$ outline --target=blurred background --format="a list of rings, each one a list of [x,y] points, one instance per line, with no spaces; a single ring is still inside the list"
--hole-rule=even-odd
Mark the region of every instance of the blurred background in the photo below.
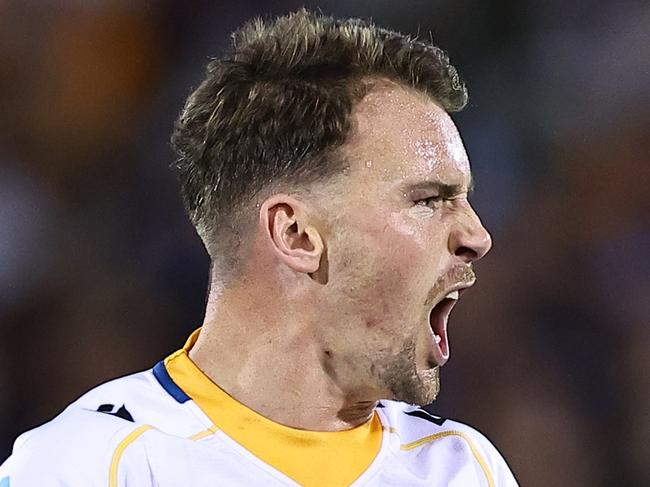
[[[200,0],[64,0],[24,1],[0,0],[0,463],[9,455],[14,437],[50,419],[75,398],[101,381],[146,368],[182,345],[186,336],[201,323],[210,262],[183,211],[171,165],[173,157],[168,143],[172,125],[188,94],[202,79],[204,65],[229,43],[229,33],[251,16],[283,14],[304,5],[334,15],[370,18],[388,28],[429,37],[446,50],[470,88],[470,106],[455,117],[464,137],[478,185],[473,201],[495,241],[492,253],[478,265],[479,285],[466,295],[454,314],[450,332],[454,357],[442,372],[443,394],[432,408],[440,415],[465,421],[483,431],[503,453],[522,486],[650,486],[650,209],[650,3],[640,1],[401,0],[229,2]]]

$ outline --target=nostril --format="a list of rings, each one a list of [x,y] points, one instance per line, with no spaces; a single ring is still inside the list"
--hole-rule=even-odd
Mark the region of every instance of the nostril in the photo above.
[[[465,262],[469,263],[475,261],[478,257],[478,253],[474,250],[468,247],[464,246],[460,246],[455,250],[455,255],[461,258]]]

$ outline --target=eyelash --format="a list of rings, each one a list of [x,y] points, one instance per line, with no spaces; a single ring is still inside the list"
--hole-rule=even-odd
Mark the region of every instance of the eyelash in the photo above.
[[[437,203],[443,201],[442,197],[438,195],[434,196],[414,201],[417,206],[424,206],[432,208],[428,205],[428,201],[433,201]],[[426,202],[423,204],[421,203]]]

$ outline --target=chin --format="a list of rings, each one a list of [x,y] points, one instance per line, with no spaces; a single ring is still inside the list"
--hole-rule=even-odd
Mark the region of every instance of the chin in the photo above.
[[[435,365],[435,367],[422,371],[419,374],[422,384],[422,392],[420,400],[414,403],[423,406],[433,402],[437,399],[440,389],[439,367]]]
[[[438,366],[425,370],[419,371],[415,374],[401,378],[401,380],[394,382],[391,388],[392,396],[390,399],[401,401],[422,406],[429,404],[435,401],[438,395],[440,389],[439,370]]]

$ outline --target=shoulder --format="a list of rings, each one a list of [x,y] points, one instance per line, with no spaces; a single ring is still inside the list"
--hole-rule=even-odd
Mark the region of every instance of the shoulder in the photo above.
[[[488,485],[515,487],[517,483],[505,459],[494,445],[485,435],[475,428],[464,423],[435,415],[421,407],[407,404],[402,402],[382,400],[380,410],[383,417],[387,422],[390,431],[398,435],[400,444],[400,450],[405,452],[416,451],[421,454],[428,450],[431,454],[439,455],[442,449],[449,458],[452,463],[456,457],[465,457],[473,459],[488,479]]]
[[[18,485],[107,485],[111,471],[116,469],[123,451],[128,447],[128,457],[133,458],[145,455],[141,439],[147,436],[160,435],[165,431],[173,436],[184,436],[184,432],[195,432],[197,428],[196,422],[191,414],[187,414],[182,405],[160,386],[150,370],[115,379],[96,387],[79,398],[52,420],[19,436],[14,443],[12,454],[0,468],[0,479],[9,476]],[[142,458],[141,465],[146,465],[146,458]]]
[[[22,434],[15,442],[12,454],[0,468],[0,478],[8,476],[18,485],[91,485],[107,484],[108,474],[114,453],[123,441],[144,426],[110,415],[88,410],[74,408],[65,410],[57,417],[41,426]]]

